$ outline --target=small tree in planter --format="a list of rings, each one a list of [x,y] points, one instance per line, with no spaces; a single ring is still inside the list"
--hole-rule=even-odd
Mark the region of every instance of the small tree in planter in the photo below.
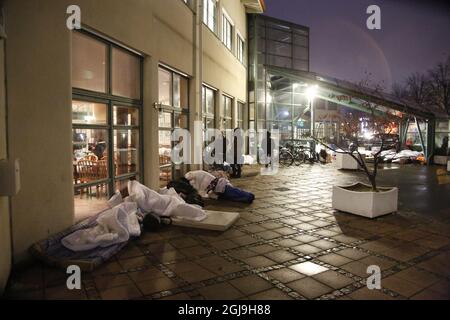
[[[391,148],[388,141],[395,128],[398,118],[383,107],[373,102],[364,100],[362,104],[367,110],[367,113],[358,111],[349,112],[342,115],[341,128],[346,145],[341,144],[336,146],[328,144],[324,140],[312,137],[317,142],[329,149],[335,152],[352,158],[364,172],[370,184],[357,183],[353,185],[343,187],[333,186],[333,208],[338,210],[352,213],[372,218],[397,211],[398,189],[394,188],[379,187],[377,184],[377,176],[380,163],[382,159],[382,152]],[[372,150],[373,162],[373,169],[368,164],[365,155],[361,153],[358,149],[364,139],[372,140],[370,141],[378,147]],[[368,81],[364,81],[360,83],[362,92],[368,92]],[[382,86],[376,86],[370,94],[377,96]]]

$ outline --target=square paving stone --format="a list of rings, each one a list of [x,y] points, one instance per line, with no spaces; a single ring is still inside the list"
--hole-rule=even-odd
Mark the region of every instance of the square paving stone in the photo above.
[[[362,278],[366,278],[370,275],[367,272],[367,270],[368,266],[358,261],[355,261],[351,262],[342,266],[341,265],[341,269],[345,270],[353,274]]]
[[[319,241],[315,241],[308,244],[322,249],[325,250],[338,246],[338,244],[329,241],[323,240],[317,240]]]
[[[270,230],[269,231],[259,232],[261,233],[256,233],[256,235],[261,237],[262,238],[266,240],[269,240],[277,238],[281,236],[282,235],[278,233]]]
[[[303,243],[309,244],[310,243],[319,240],[319,239],[320,238],[305,234],[304,235],[300,235],[293,238],[294,239]]]
[[[298,258],[298,256],[294,254],[284,250],[277,250],[279,251],[275,251],[267,253],[264,255],[270,259],[279,263],[283,263]]]
[[[100,290],[102,290],[120,286],[130,285],[134,284],[133,283],[129,277],[125,274],[117,274],[119,275],[103,276],[102,276],[94,278],[94,282],[96,287]]]
[[[340,255],[348,258],[354,260],[358,260],[368,256],[370,255],[366,253],[356,249],[348,248],[337,252],[336,253]]]
[[[135,285],[128,285],[126,286],[122,286],[108,289],[101,291],[100,290],[100,295],[103,300],[129,300],[138,298],[143,296],[142,295],[142,294]]]
[[[337,272],[329,270],[314,276],[312,277],[315,279],[326,285],[335,289],[339,289],[347,286],[354,282],[353,280]]]
[[[207,300],[233,300],[241,298],[245,295],[228,283],[220,283],[213,285],[198,289],[199,293]]]
[[[250,247],[249,246],[249,250],[250,250],[258,254],[263,254],[274,251],[279,250],[279,249],[270,245],[266,244],[262,245],[261,245]]]
[[[292,298],[282,291],[278,289],[274,288],[266,291],[264,291],[248,297],[251,300],[292,300]]]
[[[413,267],[406,269],[395,274],[397,276],[405,280],[422,286],[425,287],[429,286],[435,283],[439,280],[439,278],[432,274],[428,272],[420,270],[414,267]]]
[[[166,277],[162,277],[160,278],[156,278],[151,280],[143,281],[136,283],[136,284],[141,292],[145,295],[149,295],[160,292],[175,288],[177,287],[176,283],[174,282],[170,279]]]
[[[333,266],[339,267],[345,264],[352,262],[352,260],[343,256],[333,253],[332,253],[316,258],[319,260]]]
[[[424,287],[419,285],[412,282],[407,281],[395,275],[382,279],[381,283],[383,288],[385,288],[389,289],[406,297],[410,297],[425,289]]]
[[[327,286],[311,278],[307,277],[287,284],[287,286],[297,292],[301,295],[309,299],[313,299],[332,292],[333,288]]]
[[[247,276],[245,277],[232,280],[229,283],[247,296],[252,295],[265,290],[272,288],[272,284],[267,281],[256,275],[250,275],[252,276]]]
[[[293,270],[288,268],[282,268],[284,269],[280,269],[268,272],[267,274],[277,280],[283,283],[288,283],[305,277],[306,276]]]
[[[350,294],[348,297],[355,300],[394,300],[396,299],[384,293],[380,290],[374,289],[375,290],[370,290],[366,287],[357,290]]]
[[[163,277],[164,273],[154,267],[149,267],[149,268],[142,270],[128,273],[128,275],[134,282],[138,282]]]
[[[308,244],[304,244],[299,246],[293,247],[293,249],[307,255],[319,252],[323,250],[321,249]]]
[[[281,246],[284,247],[293,247],[297,246],[301,244],[301,242],[291,239],[285,239],[281,240],[276,242],[276,243]]]
[[[305,262],[298,264],[290,266],[292,270],[296,271],[308,276],[311,276],[327,271],[328,269],[315,263],[307,261],[309,262]]]
[[[374,256],[369,256],[359,260],[359,262],[363,263],[367,265],[374,265],[379,266],[381,270],[385,270],[392,267],[392,266],[396,265],[396,263],[392,261],[378,257]]]
[[[256,257],[247,258],[242,261],[254,268],[269,267],[277,264],[276,262],[267,258],[263,256],[254,256]]]

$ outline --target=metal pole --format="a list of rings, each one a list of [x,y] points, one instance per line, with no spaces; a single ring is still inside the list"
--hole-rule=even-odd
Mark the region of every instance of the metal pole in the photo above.
[[[315,120],[314,103],[314,99],[313,97],[310,101],[310,105],[311,121],[311,129],[310,127],[311,133],[311,137],[315,137]],[[313,138],[311,141],[311,147],[314,151],[315,153],[315,141]]]
[[[315,125],[314,120],[315,116],[314,107],[314,99],[311,99],[310,101],[310,105],[311,121],[311,129],[310,127],[311,132],[311,136],[315,137]]]

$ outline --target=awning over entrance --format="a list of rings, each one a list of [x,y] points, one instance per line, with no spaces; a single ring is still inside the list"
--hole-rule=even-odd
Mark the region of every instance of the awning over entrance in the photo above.
[[[266,128],[278,128],[287,138],[296,139],[306,131],[322,138],[334,138],[339,135],[339,113],[354,110],[369,113],[373,111],[373,107],[376,106],[376,113],[381,114],[388,113],[398,118],[395,133],[402,145],[410,144],[422,150],[426,156],[430,156],[434,149],[434,135],[435,119],[449,117],[431,108],[424,108],[411,101],[400,99],[389,93],[349,82],[311,72],[300,71],[279,67],[265,65],[264,103],[266,107]],[[259,115],[258,120],[263,118],[258,108]],[[339,109],[330,107],[338,105]],[[325,102],[327,107],[322,106]],[[316,101],[311,103],[306,101]]]
[[[424,108],[411,101],[400,99],[389,93],[376,91],[372,88],[368,88],[356,85],[348,81],[338,79],[311,72],[306,72],[283,68],[270,66],[266,66],[267,72],[282,78],[286,78],[298,83],[298,85],[311,86],[318,86],[315,95],[318,98],[348,107],[354,109],[367,112],[369,110],[363,105],[368,101],[373,103],[379,105],[378,110],[381,112],[391,112],[402,118],[410,116],[417,117],[423,119],[444,118],[448,117],[441,112],[428,108]]]

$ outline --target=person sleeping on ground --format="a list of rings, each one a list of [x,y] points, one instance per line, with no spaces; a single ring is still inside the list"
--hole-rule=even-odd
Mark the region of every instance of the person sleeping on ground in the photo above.
[[[228,179],[221,177],[222,178],[217,178],[213,175],[205,171],[201,170],[187,172],[185,177],[190,183],[198,192],[202,197],[207,198],[215,199],[232,201],[234,202],[251,203],[254,201],[255,197],[252,193],[242,190],[233,186]]]
[[[107,210],[97,218],[97,225],[91,228],[79,230],[67,236],[61,240],[62,244],[67,248],[73,251],[82,251],[91,250],[97,247],[105,247],[127,241],[132,237],[139,236],[141,232],[140,222],[144,220],[146,215],[151,214],[155,214],[161,217],[175,217],[179,219],[184,219],[192,221],[203,221],[207,216],[204,210],[198,205],[187,204],[178,194],[173,188],[169,189],[162,189],[160,193],[154,191],[134,180],[128,182],[127,197],[123,199],[121,193],[115,194],[108,203],[111,209]]]

